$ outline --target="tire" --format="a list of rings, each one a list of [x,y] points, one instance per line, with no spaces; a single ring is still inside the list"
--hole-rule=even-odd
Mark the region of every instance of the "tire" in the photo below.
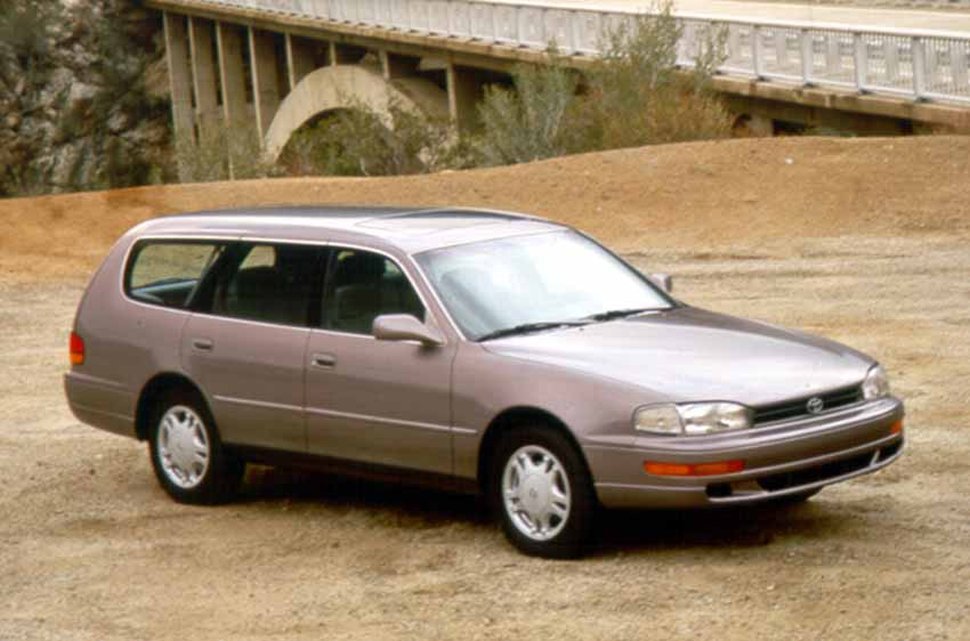
[[[150,425],[149,451],[156,478],[168,495],[177,502],[191,504],[220,504],[231,500],[237,492],[246,465],[223,447],[214,422],[205,402],[197,392],[190,390],[176,390],[169,393],[155,405]]]
[[[497,443],[489,476],[488,494],[493,511],[499,516],[502,528],[508,540],[524,554],[548,558],[575,558],[585,553],[591,541],[597,504],[591,480],[584,461],[574,445],[560,431],[544,426],[530,426],[512,430],[501,435]]]

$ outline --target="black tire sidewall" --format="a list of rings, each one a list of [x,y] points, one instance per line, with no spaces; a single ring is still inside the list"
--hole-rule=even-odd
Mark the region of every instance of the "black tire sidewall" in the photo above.
[[[213,418],[201,396],[196,392],[189,390],[174,390],[165,395],[155,404],[151,417],[149,440],[150,455],[156,478],[167,494],[177,502],[192,504],[216,504],[228,501],[234,496],[242,475],[242,464],[226,451],[222,443]],[[202,421],[209,444],[210,456],[209,464],[200,483],[191,488],[181,488],[169,479],[162,466],[158,445],[161,418],[170,408],[180,405],[192,409]]]
[[[544,426],[530,426],[513,429],[502,435],[498,440],[489,475],[488,496],[490,507],[499,519],[505,536],[521,551],[532,556],[561,559],[578,557],[586,552],[590,543],[597,504],[591,480],[586,464],[575,445],[558,430]],[[512,521],[506,509],[502,491],[502,480],[505,467],[512,454],[522,447],[528,445],[537,445],[549,450],[562,464],[570,486],[570,512],[564,528],[553,538],[546,541],[535,541],[519,531]]]

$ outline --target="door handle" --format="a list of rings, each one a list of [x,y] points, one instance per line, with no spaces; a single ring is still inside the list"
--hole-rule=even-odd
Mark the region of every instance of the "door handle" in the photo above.
[[[213,349],[214,345],[213,341],[209,339],[204,339],[198,338],[192,340],[192,345],[196,350],[203,351],[210,351]]]
[[[312,365],[319,368],[330,369],[334,368],[337,362],[336,356],[332,354],[320,353],[312,355]]]

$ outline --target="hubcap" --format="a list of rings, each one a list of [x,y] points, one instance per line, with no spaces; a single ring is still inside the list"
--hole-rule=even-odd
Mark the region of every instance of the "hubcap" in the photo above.
[[[167,478],[174,484],[183,489],[191,489],[197,486],[205,476],[210,458],[210,448],[208,435],[203,421],[193,409],[185,406],[171,406],[160,419],[157,448],[161,466]]]
[[[547,449],[536,445],[528,445],[520,448],[508,459],[503,472],[502,487],[505,510],[516,529],[529,538],[536,541],[546,541],[558,535],[568,520],[570,508],[570,487],[564,468],[558,459]]]

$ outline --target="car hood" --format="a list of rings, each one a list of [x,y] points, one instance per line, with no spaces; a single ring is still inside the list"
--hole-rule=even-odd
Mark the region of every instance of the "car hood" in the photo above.
[[[482,346],[492,353],[554,365],[643,387],[672,401],[727,400],[758,406],[861,383],[874,361],[863,354],[830,340],[765,324],[688,307],[678,308],[619,320],[483,342]]]

